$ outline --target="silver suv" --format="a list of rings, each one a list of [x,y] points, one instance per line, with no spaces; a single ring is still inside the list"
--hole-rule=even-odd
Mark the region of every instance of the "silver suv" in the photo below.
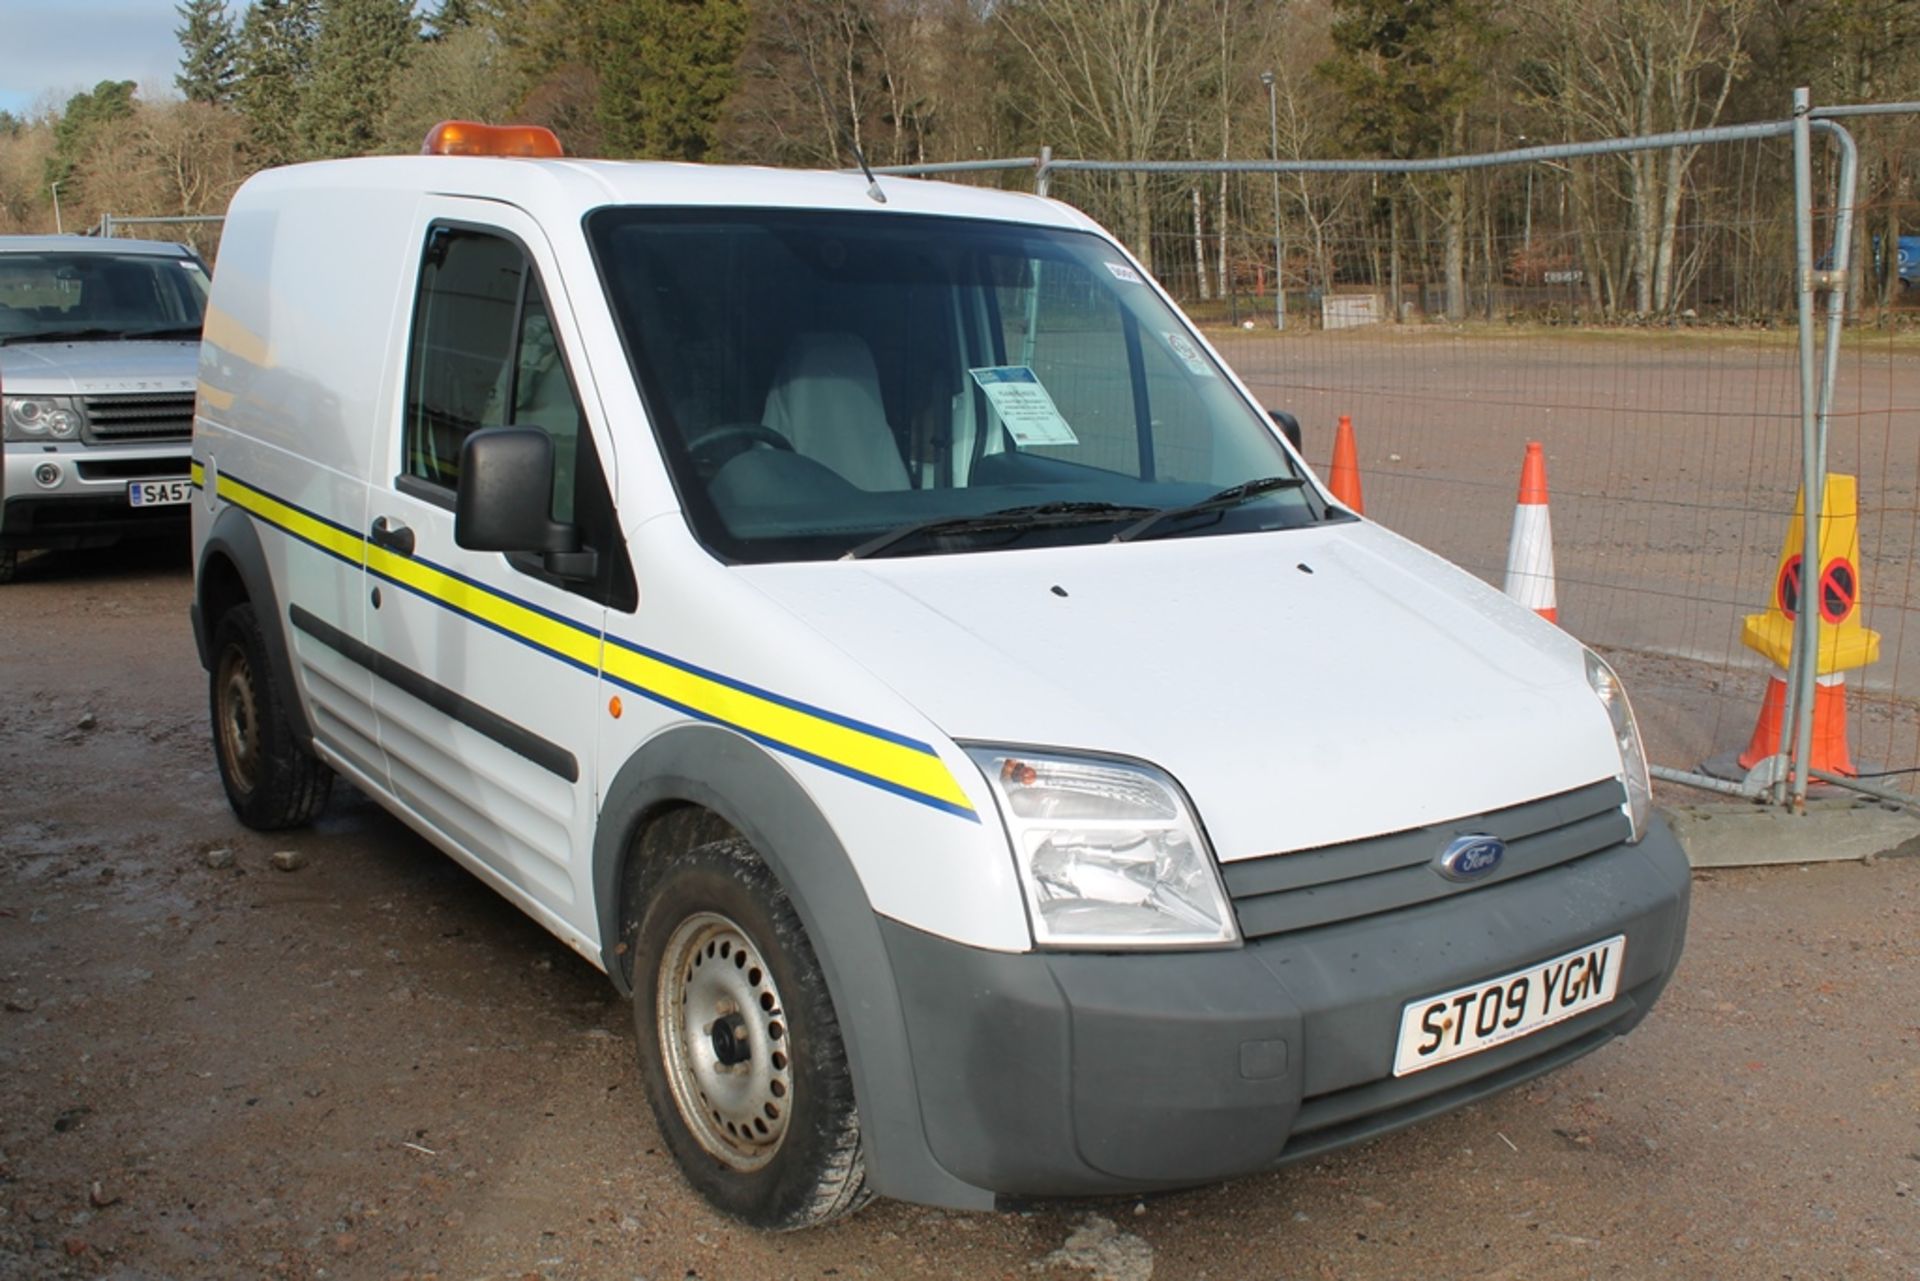
[[[12,579],[20,550],[104,545],[126,535],[184,527],[190,494],[189,457],[200,333],[208,288],[207,268],[185,245],[67,236],[0,236],[0,433],[4,438],[4,472],[0,476],[0,584]]]

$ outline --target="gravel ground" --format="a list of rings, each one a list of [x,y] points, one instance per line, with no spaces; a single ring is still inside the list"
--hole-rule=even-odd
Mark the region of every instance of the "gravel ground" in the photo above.
[[[494,894],[345,787],[314,830],[270,839],[242,830],[226,810],[206,737],[203,682],[184,617],[190,586],[184,546],[170,544],[31,560],[0,607],[0,1277],[893,1278],[1355,1278],[1920,1277],[1920,859],[1702,874],[1686,961],[1664,1000],[1637,1033],[1544,1080],[1413,1130],[1271,1176],[1140,1202],[1052,1206],[1018,1214],[955,1215],[883,1202],[817,1233],[765,1238],[715,1216],[683,1186],[659,1143],[638,1087],[627,1011],[601,976]]]

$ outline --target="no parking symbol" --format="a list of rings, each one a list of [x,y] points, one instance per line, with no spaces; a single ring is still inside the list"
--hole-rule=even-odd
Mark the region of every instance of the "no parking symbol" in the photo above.
[[[1801,590],[1802,555],[1796,552],[1786,559],[1781,567],[1776,589],[1777,606],[1788,619],[1794,619],[1797,615]]]
[[[1822,619],[1829,624],[1841,624],[1853,611],[1857,602],[1858,578],[1854,566],[1846,557],[1829,560],[1821,576],[1819,608]]]
[[[1844,556],[1828,561],[1820,577],[1818,605],[1821,619],[1834,626],[1844,622],[1854,611],[1858,595],[1858,575],[1852,561]],[[1796,618],[1802,592],[1803,557],[1797,553],[1787,558],[1782,564],[1776,588],[1777,605],[1789,620]]]

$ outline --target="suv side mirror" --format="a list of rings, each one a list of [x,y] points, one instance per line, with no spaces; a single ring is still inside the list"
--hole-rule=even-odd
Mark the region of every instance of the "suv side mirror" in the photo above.
[[[1296,417],[1286,411],[1268,408],[1268,413],[1273,422],[1280,428],[1283,434],[1296,451],[1304,454],[1302,430]]]
[[[550,515],[554,472],[553,442],[546,432],[534,427],[508,426],[476,430],[463,441],[456,501],[454,536],[456,544],[468,550],[539,554],[547,571],[561,578],[592,578],[598,565],[594,552],[581,549],[578,527],[554,521]]]

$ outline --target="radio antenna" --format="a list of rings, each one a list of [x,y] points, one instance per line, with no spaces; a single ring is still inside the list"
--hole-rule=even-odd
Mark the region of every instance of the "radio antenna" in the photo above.
[[[880,186],[857,141],[848,130],[839,130],[841,140],[852,152],[868,183],[867,195],[877,203],[886,204],[888,199]],[[832,108],[812,58],[803,52],[809,74],[824,111],[832,115]],[[794,29],[789,10],[783,6],[781,12],[782,21],[787,31],[790,42],[796,49],[800,49],[800,42]]]

